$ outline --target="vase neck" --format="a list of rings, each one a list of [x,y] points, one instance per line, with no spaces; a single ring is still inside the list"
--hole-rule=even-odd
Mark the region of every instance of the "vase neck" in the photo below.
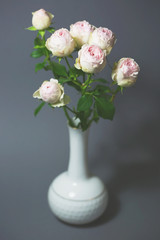
[[[68,170],[68,175],[73,178],[76,179],[81,179],[81,180],[85,179],[89,177],[88,164],[88,135],[89,131],[87,130],[83,132],[79,129],[75,129],[70,127],[68,127],[69,131],[70,148],[70,152]]]

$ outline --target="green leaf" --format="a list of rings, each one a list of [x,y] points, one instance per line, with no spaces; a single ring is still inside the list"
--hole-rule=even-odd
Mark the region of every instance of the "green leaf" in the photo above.
[[[39,30],[39,33],[42,38],[43,38],[45,34],[45,30]]]
[[[106,79],[98,78],[100,79],[95,79],[91,81],[93,82],[98,82],[107,83],[107,80]]]
[[[101,97],[95,97],[96,102],[95,103],[98,115],[103,118],[106,119],[113,120],[113,117],[115,112],[115,108],[112,102],[111,102],[106,98],[108,97],[104,97],[105,96]]]
[[[84,114],[84,118],[87,118],[85,119],[89,118],[92,112],[92,111],[93,110],[89,109],[83,112]]]
[[[34,40],[34,45],[37,45],[42,46],[43,45],[44,47],[44,44],[42,40],[43,39],[41,39],[38,37],[37,36]]]
[[[45,49],[47,47],[44,46],[36,45],[35,44],[34,49]]]
[[[78,91],[81,92],[81,87],[74,83],[75,82],[69,81],[71,82],[67,82],[68,85],[73,87],[74,88]]]
[[[83,71],[81,70],[79,70],[74,67],[70,69],[69,72],[70,77],[75,78],[77,78],[79,76],[83,76]]]
[[[37,72],[39,70],[43,69],[46,63],[44,61],[43,63],[39,63],[35,65],[35,72]]]
[[[37,31],[37,29],[33,26],[26,28],[26,30],[35,31]]]
[[[108,86],[104,85],[98,85],[93,89],[94,95],[101,95],[105,93],[112,93],[112,91]]]
[[[117,82],[113,81],[111,84],[112,86],[117,85]]]
[[[46,30],[51,33],[54,33],[55,31],[56,30],[52,27],[48,27]]]
[[[77,116],[80,120],[80,124],[83,131],[84,131],[90,126],[90,122],[88,118],[89,118],[92,112],[92,110],[91,109],[87,109],[89,110],[79,112],[78,111]]]
[[[79,99],[77,107],[78,112],[79,111],[84,111],[89,110],[92,105],[93,101],[93,99],[91,95],[84,95]]]
[[[62,84],[67,83],[65,82],[70,82],[71,80],[72,79],[60,77],[59,79],[59,83]]]
[[[45,71],[52,70],[52,67],[49,65],[45,66],[44,65],[44,69],[47,70]]]
[[[35,109],[34,114],[34,116],[36,116],[45,104],[45,102],[43,102]]]
[[[99,117],[96,109],[94,109],[93,116],[93,120],[97,123],[99,121]]]
[[[64,65],[61,64],[56,62],[52,62],[52,65],[54,73],[59,76],[68,77],[67,71]]]
[[[44,53],[42,49],[38,49],[34,51],[33,51],[30,56],[34,58],[38,58],[44,55]]]

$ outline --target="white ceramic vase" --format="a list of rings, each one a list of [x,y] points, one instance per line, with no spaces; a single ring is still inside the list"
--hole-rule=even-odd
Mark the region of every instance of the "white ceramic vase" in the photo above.
[[[54,179],[49,188],[48,195],[48,199],[49,205],[54,214],[60,219],[65,222],[72,224],[84,224],[89,223],[100,217],[105,210],[108,202],[108,194],[104,184],[99,178],[93,175],[89,172],[88,165],[88,130],[83,132],[79,129],[68,127],[69,129],[70,149],[70,153],[68,169],[66,172],[64,172]]]

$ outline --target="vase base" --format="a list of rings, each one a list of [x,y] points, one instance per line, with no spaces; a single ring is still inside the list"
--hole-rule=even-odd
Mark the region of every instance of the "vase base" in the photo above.
[[[77,225],[90,223],[91,222],[95,220],[101,216],[105,210],[107,206],[108,200],[108,193],[105,187],[104,188],[102,193],[96,197],[94,198],[83,200],[73,200],[65,198],[56,193],[51,184],[51,185],[48,192],[48,202],[51,209],[54,214],[61,220],[70,224],[77,224]]]

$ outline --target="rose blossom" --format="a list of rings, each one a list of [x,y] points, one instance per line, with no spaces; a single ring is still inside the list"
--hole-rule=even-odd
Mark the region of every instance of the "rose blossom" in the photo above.
[[[79,21],[74,24],[73,23],[70,27],[70,31],[71,35],[75,41],[76,43],[78,48],[79,48],[83,45],[89,42],[88,41],[88,40],[91,33],[93,32],[94,28],[93,26],[88,23],[88,22],[84,20],[85,21]]]
[[[69,96],[65,95],[64,93],[64,89],[62,85],[58,83],[58,80],[51,78],[50,81],[44,81],[39,89],[35,92],[34,91],[33,97],[36,98],[41,99],[45,102],[49,103],[54,107],[60,107],[65,105],[69,103],[70,99]]]
[[[53,33],[50,38],[47,39],[46,44],[47,49],[51,51],[53,55],[53,56],[64,57],[69,55],[73,52],[75,47],[75,43],[71,36],[70,32],[66,29],[65,28],[61,28]]]
[[[83,69],[81,70],[87,73],[95,73],[99,72],[105,67],[106,63],[106,61],[105,52],[101,49],[98,46],[85,44],[86,45],[83,45],[81,49],[80,49],[78,53],[78,57],[76,60],[75,67],[78,69]]]
[[[32,13],[33,14],[32,21],[32,25],[38,30],[42,30],[48,28],[51,24],[52,18],[55,16],[53,15],[52,14],[48,12],[43,9],[41,9],[37,11]]]
[[[113,81],[117,82],[118,85],[123,87],[127,87],[131,86],[136,82],[138,74],[140,70],[139,65],[133,60],[135,59],[129,58],[121,58],[115,65],[112,72],[112,77]]]
[[[106,28],[98,27],[100,28],[96,28],[93,32],[94,33],[91,33],[89,40],[89,44],[93,44],[99,46],[101,49],[106,50],[107,55],[109,54],[113,47],[116,41],[115,35],[114,35],[112,31],[107,28]]]

